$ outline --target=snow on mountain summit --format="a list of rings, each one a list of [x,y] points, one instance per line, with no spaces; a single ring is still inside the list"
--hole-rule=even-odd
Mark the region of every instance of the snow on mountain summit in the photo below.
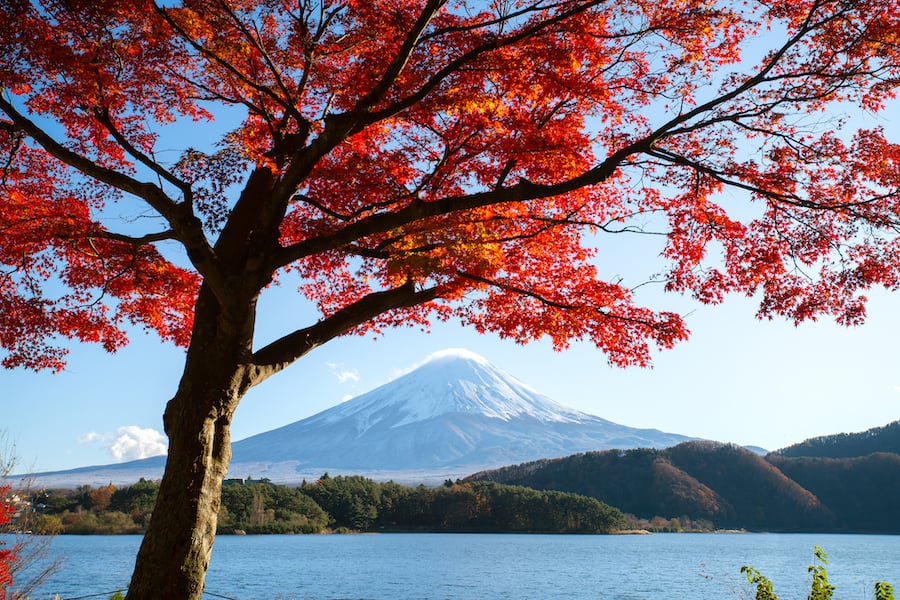
[[[398,427],[451,414],[468,414],[506,421],[516,418],[530,418],[545,422],[574,422],[597,418],[560,405],[493,365],[479,355],[464,349],[450,349],[434,353],[402,376],[384,385],[319,415],[325,423],[351,418],[356,418],[360,432],[377,424],[389,415],[393,416],[391,427]]]
[[[332,473],[389,472],[470,473],[487,468],[610,448],[668,447],[688,438],[655,430],[628,427],[560,405],[468,350],[452,349],[435,353],[401,376],[369,392],[303,420],[234,443],[232,473],[252,470],[259,475],[278,477],[278,465],[293,464],[296,471],[320,469]]]
[[[469,350],[455,349],[436,352],[401,376],[369,392],[310,417],[233,443],[233,459],[229,469],[229,477],[266,477],[281,483],[295,483],[327,472],[333,474],[360,474],[383,480],[438,482],[492,468],[595,450],[668,447],[689,439],[681,435],[625,426],[558,404]],[[133,463],[93,469],[93,481],[121,480],[127,476],[156,477],[161,471],[162,459],[147,459]],[[82,470],[70,475],[83,481],[91,474]]]
[[[449,348],[442,350],[436,351],[425,358],[425,359],[409,368],[404,374],[411,372],[424,365],[431,362],[451,362],[457,359],[468,360],[487,366],[491,366],[485,357],[465,348]]]

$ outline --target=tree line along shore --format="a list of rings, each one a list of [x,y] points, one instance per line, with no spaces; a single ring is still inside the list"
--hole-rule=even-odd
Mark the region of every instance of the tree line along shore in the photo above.
[[[218,524],[219,534],[367,532],[372,531],[429,531],[607,533],[627,529],[636,525],[617,509],[583,495],[553,491],[542,491],[490,482],[448,482],[438,487],[410,487],[391,482],[379,483],[361,476],[329,476],[325,473],[319,480],[295,486],[279,485],[266,480],[227,480],[223,488]],[[76,489],[47,489],[38,491],[26,500],[17,526],[37,533],[90,534],[116,534],[143,533],[150,521],[159,483],[142,479],[135,484],[118,488],[111,484],[99,487],[83,486]]]

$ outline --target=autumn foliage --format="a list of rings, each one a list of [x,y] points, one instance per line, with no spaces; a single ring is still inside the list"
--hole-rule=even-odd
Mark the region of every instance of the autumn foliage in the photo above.
[[[734,5],[705,2],[498,2],[492,3],[192,1],[165,9],[143,2],[5,2],[1,65],[0,151],[3,161],[0,261],[4,266],[0,336],[5,365],[59,369],[64,357],[56,336],[120,347],[128,322],[144,326],[186,346],[200,277],[209,278],[218,259],[205,240],[219,238],[235,205],[233,191],[253,169],[268,172],[277,195],[278,246],[266,257],[272,270],[299,274],[301,291],[326,317],[378,291],[411,283],[433,296],[355,324],[354,331],[449,317],[522,341],[550,335],[558,348],[579,337],[594,341],[618,364],[647,363],[647,340],[666,348],[687,334],[680,317],[635,306],[628,284],[599,279],[597,265],[610,261],[593,234],[649,226],[667,234],[665,286],[716,303],[726,292],[761,293],[763,315],[783,314],[800,321],[827,312],[845,323],[857,323],[865,312],[859,291],[874,284],[897,287],[897,237],[890,235],[897,222],[898,150],[878,127],[845,134],[822,122],[831,107],[879,110],[893,98],[897,75],[896,8],[893,3],[835,0]],[[172,133],[225,115],[215,105],[239,108],[228,132],[200,148]],[[741,58],[759,52],[754,36],[777,34],[781,44],[747,64]],[[153,215],[132,225],[116,212],[134,217],[136,197]],[[190,263],[163,249],[168,238],[185,244]],[[750,210],[733,210],[736,195],[748,199]]]
[[[643,305],[637,287],[651,280],[711,304],[734,292],[758,297],[761,316],[803,320],[828,315],[847,325],[864,320],[866,288],[900,286],[900,149],[877,119],[893,103],[900,78],[900,4],[878,0],[783,0],[735,3],[710,0],[495,0],[473,1],[188,0],[159,3],[144,0],[5,0],[0,9],[0,184],[0,346],[5,367],[62,369],[67,339],[120,348],[130,327],[143,327],[189,349],[182,384],[166,412],[170,469],[194,480],[163,485],[159,502],[198,503],[208,533],[228,459],[228,428],[236,405],[248,389],[334,337],[449,319],[523,343],[548,336],[559,350],[575,339],[594,343],[616,365],[647,365],[654,347],[669,348],[689,333],[680,314]],[[258,297],[279,280],[298,287],[298,306],[314,305],[320,317],[260,348],[253,337]],[[614,276],[627,260],[609,240],[632,235],[661,242],[660,263],[643,276]],[[147,535],[161,560],[168,555],[151,530]],[[214,474],[192,467],[197,454]],[[178,500],[175,487],[197,496]]]
[[[0,542],[0,600],[5,600],[7,587],[12,584],[12,578],[10,570],[11,564],[16,558],[13,550],[9,548],[4,548],[2,542]],[[9,486],[0,486],[0,532],[4,531],[4,525],[8,524],[15,509],[8,500]]]

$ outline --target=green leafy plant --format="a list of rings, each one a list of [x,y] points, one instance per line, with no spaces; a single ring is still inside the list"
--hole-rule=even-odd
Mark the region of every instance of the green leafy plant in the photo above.
[[[874,586],[875,600],[894,600],[894,590],[891,584],[884,582],[876,582]]]
[[[822,548],[817,545],[814,548],[814,564],[808,567],[808,571],[812,576],[812,585],[808,600],[829,600],[833,597],[834,586],[828,583],[825,566],[828,562],[827,555]]]
[[[808,567],[808,572],[812,575],[811,590],[806,600],[832,600],[835,586],[829,583],[827,577],[827,572],[825,567],[828,563],[828,556],[821,547],[817,545],[814,548],[814,563]],[[772,582],[753,567],[745,565],[741,567],[741,573],[746,575],[748,582],[756,586],[755,600],[777,600],[777,596],[774,592]],[[894,600],[894,589],[888,582],[876,582],[874,586],[874,600]]]
[[[741,567],[741,573],[746,574],[748,581],[752,584],[756,585],[756,591],[755,600],[777,600],[777,596],[773,590],[773,585],[771,581],[754,568],[745,565]]]

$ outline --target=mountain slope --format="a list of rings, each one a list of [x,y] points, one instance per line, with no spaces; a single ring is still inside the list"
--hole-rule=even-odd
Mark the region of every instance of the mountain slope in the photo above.
[[[685,516],[712,521],[717,527],[741,527],[755,529],[801,531],[828,529],[833,522],[833,515],[817,498],[756,454],[734,445],[709,442],[686,442],[670,448],[658,450],[645,449],[591,453],[518,465],[476,474],[471,479],[526,486],[541,490],[551,489],[588,495],[641,518]]]
[[[782,472],[815,495],[837,515],[836,530],[856,532],[900,533],[900,455],[884,452],[849,458],[789,457],[772,454],[766,458]]]
[[[667,447],[689,439],[685,436],[625,426],[563,406],[543,395],[474,354],[463,350],[450,350],[434,354],[409,373],[363,395],[298,422],[233,443],[233,457],[228,477],[268,478],[278,483],[297,483],[304,479],[314,479],[324,473],[362,474],[374,479],[413,483],[434,483],[487,469],[520,462],[608,448]],[[75,471],[40,475],[43,485],[130,483],[142,477],[150,479],[161,476],[160,458],[103,467],[85,468]]]
[[[295,462],[298,470],[317,467],[358,472],[373,470],[429,470],[456,469],[463,474],[487,467],[606,448],[665,447],[686,440],[684,436],[628,427],[560,405],[474,354],[463,351],[448,351],[434,355],[413,371],[370,392],[311,417],[233,444],[234,463]]]
[[[699,441],[684,443],[662,451],[673,463],[721,495],[734,509],[735,519],[727,526],[772,530],[813,530],[831,526],[833,522],[833,516],[827,507],[812,493],[788,477],[761,456],[738,446],[712,442]]]
[[[663,453],[655,449],[640,448],[627,451],[611,450],[600,452],[589,452],[556,459],[547,459],[476,473],[466,480],[486,480],[512,485],[519,485],[540,490],[567,491],[596,498],[621,510],[641,517],[690,515],[693,519],[705,519],[718,523],[729,520],[733,515],[732,507],[713,490],[672,464]]]

